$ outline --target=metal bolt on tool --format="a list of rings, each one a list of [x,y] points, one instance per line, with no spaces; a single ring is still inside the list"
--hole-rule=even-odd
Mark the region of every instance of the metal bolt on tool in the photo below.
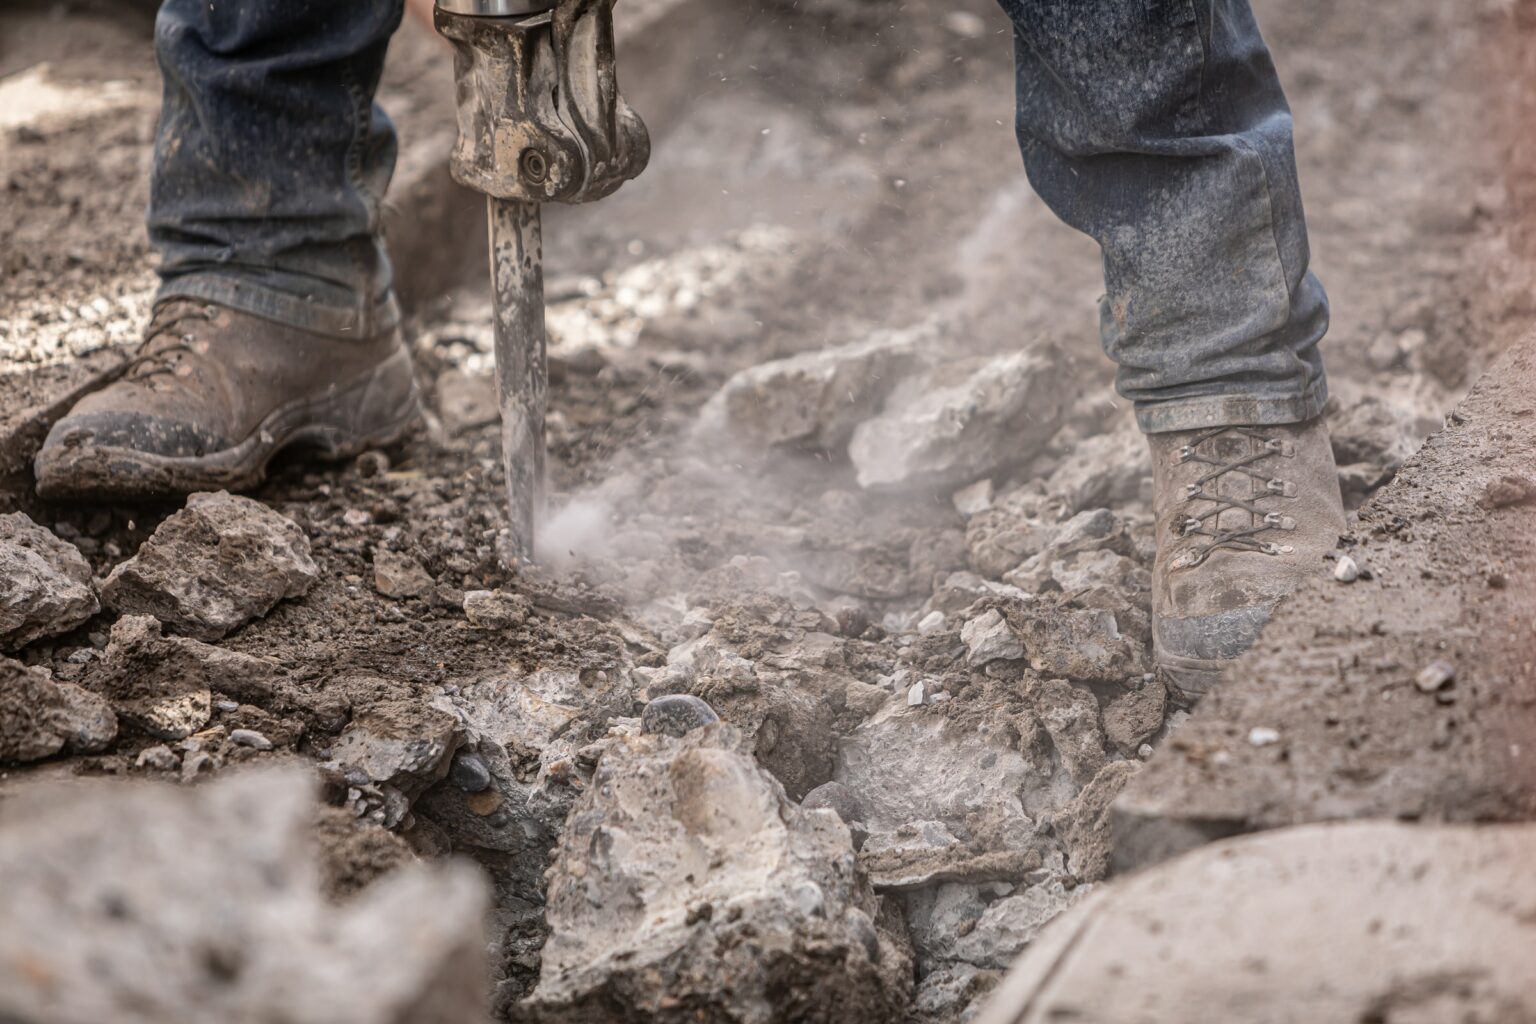
[[[580,203],[602,198],[642,172],[649,159],[650,141],[644,124],[618,94],[611,0],[438,0],[434,14],[436,29],[454,45],[458,137],[450,165],[454,179],[487,195],[497,377],[509,511],[504,560],[514,565],[531,559],[544,496],[547,369],[541,223],[542,202]]]

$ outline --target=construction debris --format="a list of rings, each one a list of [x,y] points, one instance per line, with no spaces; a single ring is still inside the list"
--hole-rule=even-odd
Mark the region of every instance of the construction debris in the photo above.
[[[84,623],[100,610],[89,565],[77,549],[19,512],[0,516],[0,649],[15,650],[39,638],[64,633]]]
[[[105,749],[117,735],[117,722],[110,706],[99,696],[71,683],[53,681],[45,670],[26,667],[10,658],[0,658],[0,762],[29,762],[52,756],[61,752],[90,753]]]
[[[307,840],[314,804],[302,772],[252,773],[198,789],[126,784],[44,787],[6,801],[6,825],[0,833],[0,952],[0,1016],[17,1020],[115,1021],[124,1024],[193,1024],[213,1019],[250,1024],[280,1019],[300,1024],[468,1024],[484,1020],[485,961],[481,919],[488,899],[484,884],[464,865],[403,866],[340,908],[324,898],[314,849]]]
[[[214,640],[265,614],[281,600],[304,596],[318,576],[307,537],[297,525],[256,501],[222,492],[192,494],[181,511],[165,520],[134,556],[116,567],[102,585],[102,602],[119,614],[148,614],[196,639]]]
[[[803,811],[787,800],[781,787],[741,749],[739,735],[717,724],[675,738],[667,735],[621,735],[607,743],[591,787],[573,810],[551,868],[547,917],[551,928],[538,987],[524,1008],[539,1021],[731,1022],[774,1018],[824,1022],[890,1018],[910,999],[910,960],[899,935],[884,928],[880,901],[856,869],[849,831],[835,816]]]

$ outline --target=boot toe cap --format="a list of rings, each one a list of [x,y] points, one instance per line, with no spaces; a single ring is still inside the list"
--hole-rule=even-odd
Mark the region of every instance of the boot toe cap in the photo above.
[[[100,449],[121,449],[145,455],[169,458],[197,458],[227,447],[228,440],[196,424],[146,413],[103,410],[71,414],[54,425],[43,444],[42,454],[55,453],[65,450]]]

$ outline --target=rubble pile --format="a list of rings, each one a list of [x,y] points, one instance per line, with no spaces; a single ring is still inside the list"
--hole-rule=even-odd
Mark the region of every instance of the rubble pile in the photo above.
[[[727,725],[708,724],[679,736],[630,729],[607,740],[591,785],[573,809],[550,870],[547,917],[551,930],[539,985],[523,1008],[538,1021],[733,1022],[878,1020],[898,1017],[910,997],[911,963],[904,936],[884,918],[879,901],[858,867],[849,830],[833,809],[800,809],[741,746],[739,734]]]
[[[323,898],[320,860],[308,836],[315,803],[302,771],[253,772],[192,791],[133,783],[46,785],[7,800],[0,847],[0,1018],[133,1022],[283,1021],[335,1024],[463,1024],[484,1019],[482,940],[477,924],[487,898],[482,881],[462,865],[405,865],[340,908]]]
[[[483,496],[394,470],[377,452],[358,459],[343,497],[321,484],[296,520],[250,498],[195,494],[126,557],[91,543],[102,577],[73,545],[18,514],[0,520],[0,560],[14,567],[0,625],[19,659],[0,662],[0,759],[14,764],[84,756],[108,771],[192,783],[273,758],[306,757],[328,809],[313,832],[338,852],[325,870],[351,892],[415,855],[470,857],[491,882],[487,921],[494,1008],[523,1020],[612,1020],[963,1019],[1046,923],[1091,893],[1108,869],[1107,808],[1180,715],[1150,671],[1149,572],[1154,550],[1143,442],[1128,417],[1088,413],[1069,401],[1049,352],[936,363],[930,354],[941,327],[929,322],[846,346],[753,366],[725,383],[703,408],[684,448],[605,494],[588,518],[608,559],[575,559],[577,577],[505,576],[491,558],[495,519]],[[314,671],[261,639],[277,607],[325,609],[344,595],[366,596],[385,629],[441,632],[449,655],[428,678],[395,679],[386,657]],[[1360,406],[1341,435],[1349,457],[1385,476],[1398,456],[1379,408]],[[729,440],[745,472],[722,474],[710,448]],[[474,456],[475,433],[453,443]]]

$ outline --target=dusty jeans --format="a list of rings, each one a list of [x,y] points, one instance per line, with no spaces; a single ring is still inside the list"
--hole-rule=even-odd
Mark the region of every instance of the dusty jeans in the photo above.
[[[1017,26],[1019,138],[1031,183],[1064,220],[1096,238],[1103,248],[1107,292],[1102,314],[1105,349],[1120,364],[1119,387],[1149,431],[1306,420],[1320,411],[1327,392],[1317,345],[1327,326],[1327,297],[1307,268],[1308,248],[1293,159],[1289,111],[1246,0],[999,0]],[[379,235],[380,204],[397,151],[390,122],[372,102],[389,37],[401,18],[401,0],[253,0],[243,3],[163,0],[155,37],[166,90],[156,149],[149,229],[161,257],[162,296],[205,298],[329,334],[372,333],[397,319],[390,269]]]
[[[1318,344],[1328,324],[1327,298],[1308,266],[1309,250],[1294,161],[1290,112],[1247,0],[998,0],[1015,23],[1019,138],[1030,182],[1060,218],[1099,241],[1107,281],[1100,316],[1104,348],[1119,366],[1118,390],[1136,405],[1139,423],[1149,433],[1225,425],[1300,422],[1320,413],[1327,396]]]
[[[273,319],[337,336],[374,334],[399,320],[380,232],[381,202],[393,170],[397,150],[393,127],[373,101],[389,38],[402,19],[403,0],[258,0],[211,3],[207,0],[163,0],[156,23],[156,49],[164,85],[163,107],[157,135],[148,224],[151,241],[162,257],[160,298],[189,297],[214,301]]]

